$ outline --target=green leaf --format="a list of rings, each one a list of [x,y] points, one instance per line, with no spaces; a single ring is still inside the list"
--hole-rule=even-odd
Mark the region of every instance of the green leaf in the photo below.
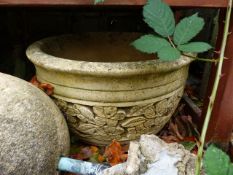
[[[181,143],[185,148],[186,149],[190,151],[192,151],[196,145],[196,142],[192,142],[184,141],[186,142],[181,142]]]
[[[230,169],[231,164],[230,163],[230,159],[227,155],[227,154],[223,152],[223,151],[212,145],[207,149],[207,150],[204,156],[204,164],[205,170],[207,175],[229,175],[229,173],[228,173]]]
[[[154,35],[149,34],[147,35],[141,36],[139,39],[135,40],[132,44],[136,49],[142,52],[149,53],[154,53],[158,52],[158,50],[165,46],[170,46],[170,43],[165,39],[158,37]]]
[[[233,164],[231,163],[228,171],[228,175],[233,175]]]
[[[174,36],[174,41],[176,45],[179,45],[184,44],[188,42],[200,32],[203,28],[204,24],[204,20],[202,18],[198,17],[197,13],[189,17],[187,17],[181,20],[177,25],[175,29]]]
[[[212,48],[212,46],[207,43],[203,42],[193,42],[186,44],[182,45],[178,45],[178,49],[184,52],[192,52],[197,53],[204,52]]]
[[[106,0],[95,0],[94,3],[95,4],[101,3],[105,1]]]
[[[158,52],[158,56],[161,60],[166,61],[172,61],[180,58],[181,54],[180,51],[175,48],[174,48],[170,46],[168,46],[161,48]]]
[[[143,8],[143,12],[144,20],[150,27],[154,29],[154,31],[161,35],[161,36],[166,37],[170,36],[174,33],[175,27],[175,21],[173,13],[169,6],[166,4],[161,0],[148,0],[146,5]]]

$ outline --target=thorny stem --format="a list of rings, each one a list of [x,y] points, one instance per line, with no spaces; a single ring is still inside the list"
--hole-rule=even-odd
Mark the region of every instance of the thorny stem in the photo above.
[[[183,54],[181,55],[187,56],[195,60],[204,61],[208,62],[212,62],[217,63],[218,61],[218,59],[212,59],[200,58],[189,55]],[[176,47],[172,40],[170,36],[169,35],[168,39],[173,48],[177,48]]]
[[[213,88],[209,101],[209,102],[205,119],[200,139],[200,145],[198,149],[198,153],[196,161],[196,164],[195,175],[200,175],[201,165],[201,160],[202,162],[204,144],[207,131],[214,103],[217,92],[218,87],[222,72],[222,68],[224,57],[225,49],[229,32],[229,27],[231,12],[232,4],[232,0],[229,0],[228,2],[228,6],[226,15],[226,19],[224,29],[223,38],[220,52],[220,56],[218,64],[217,71]]]
[[[192,59],[201,61],[212,62],[216,63],[220,60],[219,59],[215,59],[201,58],[196,57],[189,55],[183,54],[181,55],[186,56],[192,58]]]

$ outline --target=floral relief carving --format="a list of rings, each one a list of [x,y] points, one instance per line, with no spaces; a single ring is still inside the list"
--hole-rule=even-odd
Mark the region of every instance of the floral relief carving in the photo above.
[[[100,106],[90,106],[78,104],[71,103],[60,99],[54,99],[55,102],[66,116],[67,122],[71,130],[78,135],[82,139],[88,142],[99,144],[105,144],[109,143],[112,139],[116,139],[120,141],[127,141],[131,140],[136,139],[142,134],[149,133],[155,133],[159,131],[166,123],[170,118],[178,103],[180,99],[182,92],[178,92],[178,93],[168,98],[163,99],[154,103],[140,105],[128,107],[116,107],[112,106],[108,107]]]

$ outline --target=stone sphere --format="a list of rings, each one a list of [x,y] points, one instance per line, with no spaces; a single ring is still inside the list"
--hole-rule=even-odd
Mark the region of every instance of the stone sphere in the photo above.
[[[40,90],[29,83],[18,78],[8,75],[0,73],[0,175],[52,175],[57,174],[57,166],[60,156],[68,154],[69,148],[69,135],[67,126],[62,114],[61,113],[58,108],[48,96]]]

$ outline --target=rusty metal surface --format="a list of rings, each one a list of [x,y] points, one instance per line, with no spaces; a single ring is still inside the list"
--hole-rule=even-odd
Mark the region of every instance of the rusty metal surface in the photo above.
[[[0,0],[0,6],[67,6],[86,5],[93,5],[94,0]],[[227,0],[164,0],[172,6],[185,7],[226,7],[227,4]],[[107,0],[103,3],[99,4],[100,5],[124,5],[129,6],[127,5],[134,6],[141,5],[145,4],[146,0]]]

